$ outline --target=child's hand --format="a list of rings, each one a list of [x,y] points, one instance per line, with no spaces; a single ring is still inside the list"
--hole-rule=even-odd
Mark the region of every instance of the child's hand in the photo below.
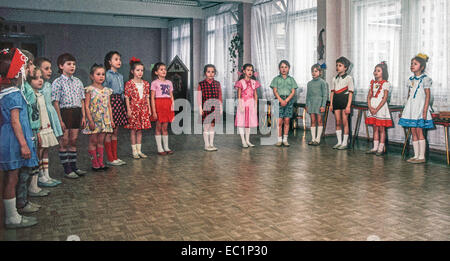
[[[92,131],[96,130],[95,129],[95,123],[91,121],[89,121],[89,129]]]
[[[220,114],[223,114],[223,107],[224,106],[220,105]]]
[[[87,124],[86,125],[86,120],[84,116],[83,116],[81,120],[81,127],[84,128],[85,128]]]
[[[132,112],[131,111],[127,111],[127,115],[130,120],[132,117]]]
[[[39,147],[41,147],[42,142],[41,135],[38,133],[37,135]]]
[[[63,133],[65,132],[66,128],[66,127],[63,121],[60,121],[61,128]]]
[[[321,107],[320,110],[321,113],[324,113],[325,111],[325,107]]]
[[[333,105],[330,105],[329,110],[332,111],[333,111]]]
[[[199,111],[200,116],[203,116],[203,112],[204,113],[202,108],[200,106]]]
[[[21,154],[22,158],[26,159],[30,159],[31,157],[31,153],[28,146],[26,145],[22,146],[21,147]]]
[[[281,105],[283,107],[285,107],[287,104],[288,103],[284,100],[282,100]]]
[[[153,118],[156,120],[154,121],[158,120],[158,116],[156,112],[155,111]]]
[[[351,110],[350,111],[350,107],[346,107],[345,112],[346,114],[350,114]]]
[[[115,129],[115,125],[114,121],[111,121],[111,125],[113,129]]]
[[[426,120],[427,118],[427,111],[425,111],[427,110],[423,111],[423,119]]]

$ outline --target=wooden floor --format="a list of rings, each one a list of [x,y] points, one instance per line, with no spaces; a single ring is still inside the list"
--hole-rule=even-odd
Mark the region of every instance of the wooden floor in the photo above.
[[[302,131],[290,137],[291,148],[279,148],[272,146],[260,146],[250,149],[241,149],[239,135],[216,135],[215,142],[219,152],[204,152],[202,135],[170,135],[171,148],[175,150],[175,155],[157,157],[154,138],[151,132],[144,134],[143,151],[149,155],[149,159],[133,160],[127,132],[123,131],[120,138],[119,157],[128,162],[125,166],[111,168],[105,173],[91,173],[77,180],[62,179],[62,170],[55,149],[50,156],[50,172],[53,177],[61,178],[64,183],[58,187],[51,189],[51,195],[45,198],[31,198],[33,202],[43,205],[42,209],[34,215],[39,219],[39,224],[31,228],[15,230],[0,230],[0,240],[66,240],[69,235],[77,235],[82,240],[303,240],[365,240],[370,236],[375,236],[382,240],[450,240],[450,169],[445,163],[444,159],[430,162],[424,165],[412,165],[402,161],[398,151],[392,151],[384,157],[363,154],[367,146],[361,141],[354,151],[336,151],[330,147],[336,143],[334,136],[327,138],[320,147],[311,147],[307,145]],[[86,149],[87,137],[83,135],[80,140],[79,165],[88,170],[90,165]],[[251,137],[256,145],[260,139],[256,135]]]

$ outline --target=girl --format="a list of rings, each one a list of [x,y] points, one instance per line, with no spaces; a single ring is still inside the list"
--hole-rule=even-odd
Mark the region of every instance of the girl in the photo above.
[[[217,148],[213,145],[214,139],[214,129],[216,120],[220,120],[220,116],[221,116],[223,112],[222,101],[222,95],[221,86],[219,82],[214,79],[216,72],[215,66],[211,64],[207,64],[204,68],[204,72],[205,80],[199,82],[198,89],[200,93],[198,97],[199,111],[201,118],[202,116],[203,130],[204,130],[203,134],[205,145],[205,151],[217,151]],[[214,116],[211,122],[205,122],[205,118],[206,118],[211,114]]]
[[[28,82],[34,90],[36,97],[36,101],[39,112],[40,127],[37,134],[38,140],[38,157],[40,161],[39,167],[42,169],[42,160],[44,156],[44,150],[45,148],[48,152],[48,148],[58,145],[58,142],[52,130],[46,107],[45,99],[43,95],[40,91],[42,89],[44,81],[42,76],[43,74],[39,67],[37,67],[28,78]],[[28,194],[31,196],[47,196],[49,192],[38,187],[38,175],[33,175],[28,189]]]
[[[242,68],[242,73],[239,78],[235,85],[238,90],[238,109],[236,115],[235,126],[239,127],[239,131],[241,138],[243,148],[254,147],[254,146],[250,141],[250,128],[258,127],[257,107],[258,97],[256,89],[260,87],[260,83],[256,79],[254,75],[254,68],[252,64],[245,64]],[[244,135],[244,127],[245,129],[245,138]]]
[[[150,116],[152,115],[149,100],[149,94],[150,86],[148,82],[142,79],[144,71],[144,64],[138,59],[133,56],[130,62],[130,71],[129,80],[125,85],[125,98],[129,124],[124,127],[131,130],[130,136],[131,140],[132,154],[135,159],[144,158],[148,156],[141,152],[142,134],[142,130],[151,128]]]
[[[173,150],[169,149],[168,142],[168,123],[173,121],[174,117],[174,109],[173,105],[174,101],[173,94],[173,86],[171,81],[165,79],[167,72],[165,63],[160,62],[155,64],[152,70],[152,76],[153,80],[151,86],[151,101],[152,109],[154,113],[154,117],[157,121],[155,136],[155,138],[157,145],[158,155],[162,155],[173,154]],[[161,143],[161,131],[164,144],[164,149]]]
[[[84,130],[83,131],[84,134],[90,134],[88,151],[91,157],[92,165],[92,169],[95,171],[104,171],[108,168],[103,163],[104,148],[103,146],[106,134],[113,132],[114,123],[111,119],[112,112],[109,100],[112,93],[112,89],[106,88],[102,85],[105,79],[105,69],[102,65],[94,64],[91,68],[90,73],[90,77],[92,81],[92,85],[86,87],[86,93],[85,106],[86,116],[88,121]]]
[[[280,104],[279,110],[278,129],[278,141],[275,145],[280,147],[283,143],[284,146],[290,146],[288,142],[288,137],[290,120],[293,114],[293,110],[295,91],[298,87],[296,82],[293,77],[289,76],[290,65],[288,61],[282,60],[279,64],[279,70],[280,74],[273,79],[270,86],[273,90],[275,96]],[[284,123],[284,135],[282,139],[283,125]]]
[[[38,223],[35,217],[30,217],[22,216],[17,212],[16,203],[16,187],[18,180],[18,175],[21,168],[28,168],[37,166],[38,162],[33,141],[33,136],[28,117],[27,108],[27,104],[18,86],[22,84],[27,58],[19,49],[13,48],[11,50],[5,49],[0,51],[0,141],[0,171],[4,173],[3,194],[3,203],[5,211],[5,224],[6,228],[16,228],[29,227]]]
[[[410,158],[408,162],[417,164],[426,162],[425,158],[426,144],[423,132],[423,129],[427,129],[434,128],[434,124],[431,116],[430,107],[430,102],[431,96],[430,89],[432,85],[432,79],[425,74],[424,73],[429,57],[424,54],[419,54],[411,60],[411,71],[415,75],[409,78],[408,87],[409,89],[408,98],[400,119],[398,124],[404,127],[411,128],[413,139],[414,157]]]
[[[389,75],[387,66],[385,62],[382,62],[376,66],[373,74],[376,79],[371,81],[367,99],[369,110],[369,114],[366,120],[366,124],[373,125],[374,139],[374,148],[366,153],[370,154],[375,154],[379,156],[383,155],[385,146],[386,133],[385,128],[393,126],[387,102],[389,95],[390,84],[388,81]]]
[[[57,62],[61,75],[52,82],[52,101],[59,118],[61,127],[64,134],[60,140],[59,157],[64,168],[65,178],[75,179],[85,175],[86,171],[78,169],[76,165],[77,159],[77,140],[80,127],[84,128],[85,124],[85,109],[84,104],[85,94],[83,84],[80,79],[74,76],[76,68],[76,62],[75,57],[68,53],[64,53],[58,57]]]
[[[42,76],[44,80],[43,86],[38,92],[42,93],[45,100],[46,105],[46,109],[48,113],[48,117],[54,134],[57,138],[63,135],[63,134],[57,113],[51,102],[51,96],[52,88],[49,80],[52,74],[51,62],[48,58],[40,57],[35,59],[36,66],[40,68],[42,72]],[[40,165],[41,167],[38,182],[39,187],[53,187],[61,184],[61,180],[54,179],[49,176],[49,170],[48,165],[49,163],[48,148],[42,148],[42,152],[41,156]]]
[[[325,109],[328,97],[328,90],[327,83],[320,77],[322,72],[322,67],[318,64],[316,64],[311,67],[311,71],[313,79],[307,85],[306,110],[310,114],[311,120],[311,130],[312,140],[307,144],[311,145],[316,146],[320,144],[321,137],[323,129],[322,117],[321,113],[325,112]],[[316,127],[317,129],[317,137],[316,134]]]
[[[345,57],[340,57],[336,62],[336,70],[338,74],[333,80],[331,89],[330,102],[330,111],[333,111],[335,113],[336,125],[336,132],[338,143],[332,148],[334,149],[343,150],[347,149],[349,133],[348,117],[351,112],[351,107],[354,88],[353,80],[351,76],[347,74],[347,72],[351,66],[351,62]],[[342,130],[341,123],[344,127],[344,135],[342,141]]]
[[[118,127],[127,125],[128,121],[127,116],[124,99],[124,86],[123,75],[118,72],[122,64],[120,52],[115,51],[111,51],[105,55],[104,64],[106,71],[106,77],[103,85],[109,88],[113,91],[110,97],[110,101],[112,112],[112,116],[115,126],[112,134],[106,134],[105,143],[105,147],[108,159],[107,163],[115,166],[127,164],[117,156],[117,147]]]

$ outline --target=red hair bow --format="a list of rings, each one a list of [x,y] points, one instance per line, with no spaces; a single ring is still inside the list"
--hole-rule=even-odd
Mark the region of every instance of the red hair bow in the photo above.
[[[130,60],[130,64],[133,63],[137,62],[141,62],[141,60],[133,56]]]
[[[12,48],[10,52],[14,52],[13,59],[12,57],[11,63],[5,78],[1,77],[0,80],[1,83],[7,83],[11,82],[8,80],[12,79],[17,78],[21,70],[26,64],[28,60],[28,59],[20,50],[16,48]],[[2,54],[6,54],[9,53],[9,49],[5,49],[1,51]]]

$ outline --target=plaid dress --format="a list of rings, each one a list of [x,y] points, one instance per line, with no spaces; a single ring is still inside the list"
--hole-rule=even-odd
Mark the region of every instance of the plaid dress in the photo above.
[[[204,112],[202,116],[202,122],[204,122],[205,118],[212,113],[214,114],[214,118],[211,123],[214,123],[216,119],[220,121],[220,95],[221,87],[219,81],[213,80],[211,84],[205,79],[199,83],[199,89],[202,95],[202,107]],[[215,100],[207,101],[211,99],[216,99]],[[216,106],[217,108],[219,110],[216,110]],[[207,103],[206,105],[205,107],[205,103]]]

